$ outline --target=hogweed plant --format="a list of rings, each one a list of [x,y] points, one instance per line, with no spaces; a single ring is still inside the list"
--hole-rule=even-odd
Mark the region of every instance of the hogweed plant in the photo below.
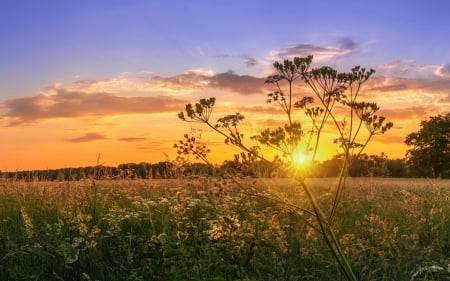
[[[265,83],[274,86],[275,90],[267,95],[267,103],[279,105],[287,120],[285,124],[276,128],[267,128],[249,139],[258,144],[250,146],[245,142],[243,133],[239,126],[244,117],[240,112],[219,118],[214,124],[211,118],[216,99],[214,97],[202,99],[194,104],[187,104],[184,111],[177,115],[183,121],[204,124],[224,138],[226,144],[236,146],[243,152],[235,156],[234,163],[252,163],[257,161],[274,165],[290,178],[296,181],[306,195],[310,206],[308,210],[298,207],[300,217],[319,234],[326,244],[338,265],[348,280],[357,280],[333,228],[336,211],[343,196],[347,177],[352,161],[360,156],[373,136],[383,134],[393,127],[393,123],[387,122],[384,117],[377,114],[379,108],[375,102],[359,101],[360,92],[364,83],[376,72],[357,66],[349,72],[340,72],[328,66],[311,68],[313,57],[307,56],[273,63],[275,74],[268,76]],[[334,144],[338,145],[342,151],[343,161],[329,210],[320,205],[310,186],[306,183],[307,169],[300,169],[295,165],[298,155],[307,155],[310,162],[316,161],[318,151],[330,143],[322,137],[325,129],[335,132]],[[210,165],[212,164],[207,158],[209,151],[204,144],[200,144],[197,139],[186,134],[179,144],[173,146],[178,149],[178,154],[183,156],[192,155]],[[297,96],[294,92],[300,82],[312,91],[313,96],[303,96],[300,100],[295,100]],[[263,197],[291,207],[296,205],[265,194]],[[263,146],[275,152],[274,160],[270,160],[262,151]],[[297,114],[303,111],[308,121],[301,121]]]

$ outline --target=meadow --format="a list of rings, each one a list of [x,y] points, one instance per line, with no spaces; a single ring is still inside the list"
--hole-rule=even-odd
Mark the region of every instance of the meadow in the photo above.
[[[106,181],[40,182],[2,181],[0,187],[0,280],[257,280],[345,280],[325,244],[308,222],[308,200],[295,183],[285,179],[245,179],[185,178],[169,180],[128,180]],[[349,178],[337,216],[333,223],[337,235],[353,269],[359,280],[450,280],[450,180],[375,178]],[[307,179],[321,205],[329,207],[335,178]]]

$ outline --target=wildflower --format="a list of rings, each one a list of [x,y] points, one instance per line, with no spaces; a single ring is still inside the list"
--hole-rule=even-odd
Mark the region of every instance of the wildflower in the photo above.
[[[414,273],[411,277],[410,281],[413,281],[419,276],[423,273],[438,272],[444,270],[444,268],[440,266],[432,265],[431,266],[427,266],[421,267],[415,272]]]
[[[92,248],[96,247],[97,243],[97,241],[93,240],[89,241],[86,241],[85,244],[86,248]]]
[[[72,248],[76,248],[78,247],[84,242],[84,238],[82,237],[75,237],[73,240],[72,245],[71,243]]]
[[[222,226],[215,224],[213,224],[211,229],[209,230],[208,231],[208,235],[210,240],[217,240],[224,236],[224,232]]]
[[[81,222],[78,224],[78,228],[79,234],[85,236],[88,232],[88,230],[86,224],[82,222]]]
[[[86,236],[89,238],[93,238],[102,231],[101,230],[101,229],[96,226],[94,226],[91,230],[91,232]]]

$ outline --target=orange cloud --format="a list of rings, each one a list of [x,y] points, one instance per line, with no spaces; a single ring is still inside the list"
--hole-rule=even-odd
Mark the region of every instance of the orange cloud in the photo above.
[[[413,117],[416,117],[421,119],[424,118],[428,118],[429,115],[434,113],[433,112],[430,108],[423,106],[414,106],[412,107],[403,108],[391,109],[382,109],[380,110],[380,114],[387,117],[391,120],[393,119],[398,120],[409,120]]]
[[[156,88],[166,89],[181,90],[189,90],[202,89],[206,87],[210,84],[213,73],[209,71],[201,70],[192,70],[185,72],[178,75],[165,77],[159,76],[154,76],[152,79],[152,86]]]
[[[447,97],[443,98],[444,99],[439,100],[439,102],[446,103],[450,103],[450,94],[448,94]]]
[[[129,142],[137,142],[146,141],[147,139],[148,138],[138,137],[123,137],[125,138],[121,138],[117,139],[120,141]]]
[[[69,142],[79,143],[80,142],[87,142],[101,140],[106,140],[107,138],[105,135],[96,133],[87,133],[83,136],[74,138],[65,139],[64,141]]]
[[[164,112],[176,112],[185,105],[185,101],[177,99],[161,96],[153,97],[123,97],[107,93],[89,93],[78,91],[72,91],[64,89],[58,89],[55,94],[48,95],[44,94],[40,94],[36,96],[30,97],[11,99],[5,101],[4,106],[7,112],[0,116],[2,119],[7,121],[9,126],[14,126],[33,123],[43,120],[57,118],[94,117],[100,117],[123,114],[144,114]]]
[[[411,101],[420,100],[424,101],[428,100],[437,102],[446,96],[450,94],[450,80],[444,79],[428,78],[430,79],[418,78],[405,78],[381,76],[376,76],[367,81],[364,91],[365,95],[372,95],[376,92],[389,95],[389,99],[403,98],[407,97],[403,94],[408,92],[407,96]]]
[[[273,105],[266,104],[262,105],[242,106],[238,107],[238,111],[241,112],[245,112],[261,114],[272,114],[270,115],[277,114],[284,114],[279,107],[274,105]]]
[[[390,72],[390,75],[403,76],[409,76],[418,74],[422,74],[427,71],[431,71],[437,68],[437,65],[431,64],[419,64],[412,60],[406,60],[408,61],[400,60],[395,60],[390,62],[384,63],[379,65],[380,70],[385,74]]]

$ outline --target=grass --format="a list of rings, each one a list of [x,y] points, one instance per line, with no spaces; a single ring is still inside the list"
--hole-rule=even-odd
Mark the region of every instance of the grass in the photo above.
[[[0,186],[0,280],[345,280],[323,242],[308,225],[308,213],[264,198],[267,194],[282,201],[287,199],[298,206],[308,209],[307,200],[291,181],[278,179],[242,180],[238,182],[206,179],[82,182],[2,182]],[[351,178],[348,183],[334,225],[341,243],[359,280],[450,280],[450,181],[446,180]],[[322,206],[329,206],[335,179],[308,179],[309,183]]]

